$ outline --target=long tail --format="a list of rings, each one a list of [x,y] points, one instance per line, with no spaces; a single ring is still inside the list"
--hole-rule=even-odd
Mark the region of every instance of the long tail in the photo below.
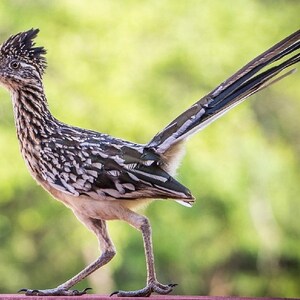
[[[294,72],[295,68],[278,77],[276,77],[281,71],[294,64],[300,61],[300,53],[295,54],[277,65],[271,67],[264,71],[259,73],[260,70],[287,55],[299,50],[300,46],[300,30],[298,30],[263,53],[254,59],[233,75],[222,83],[211,92],[197,102],[187,110],[180,115],[154,137],[147,146],[153,149],[158,153],[164,153],[174,145],[191,135],[201,130],[232,108],[240,103],[250,96],[271,84]]]

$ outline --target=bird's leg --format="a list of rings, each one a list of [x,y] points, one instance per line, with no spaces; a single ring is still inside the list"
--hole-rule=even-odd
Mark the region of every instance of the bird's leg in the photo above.
[[[133,291],[117,291],[111,294],[116,295],[122,297],[141,297],[150,296],[153,291],[159,294],[167,294],[171,292],[173,288],[177,284],[171,284],[165,285],[158,282],[156,278],[156,274],[155,270],[153,249],[152,242],[152,238],[151,227],[149,221],[146,217],[139,215],[133,212],[129,211],[124,220],[128,222],[133,226],[141,231],[142,233],[144,245],[146,259],[147,273],[147,284],[145,288],[139,290]]]
[[[65,295],[63,296],[81,295],[86,293],[89,288],[85,289],[82,291],[74,290],[70,290],[70,288],[85,278],[99,268],[106,264],[112,259],[116,252],[112,242],[111,241],[108,234],[105,221],[98,219],[94,219],[88,218],[84,216],[76,214],[78,218],[96,234],[98,238],[100,244],[100,248],[102,252],[101,256],[96,260],[85,268],[80,272],[69,280],[55,288],[51,289],[41,290],[21,289],[20,292],[25,292],[26,295],[41,296],[51,295],[60,296]]]

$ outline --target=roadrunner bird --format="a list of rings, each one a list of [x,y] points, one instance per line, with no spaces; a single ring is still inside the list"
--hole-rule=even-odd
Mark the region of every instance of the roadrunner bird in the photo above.
[[[0,46],[0,81],[9,91],[11,95],[18,138],[22,155],[32,176],[44,189],[71,209],[79,220],[97,235],[101,251],[101,256],[68,281],[53,289],[41,290],[21,289],[27,295],[83,295],[86,291],[71,290],[70,288],[112,259],[116,252],[107,230],[106,221],[116,219],[125,221],[142,232],[147,266],[147,283],[145,288],[134,291],[118,291],[114,293],[118,296],[148,296],[153,292],[160,294],[169,294],[175,285],[171,284],[165,285],[158,282],[155,272],[150,223],[147,218],[136,212],[138,206],[154,199],[173,199],[186,206],[191,206],[195,200],[187,188],[172,177],[182,157],[182,149],[186,139],[212,122],[248,97],[292,72],[292,70],[280,76],[276,76],[283,70],[300,61],[300,53],[295,54],[300,45],[300,30],[289,36],[253,60],[184,112],[161,131],[147,144],[137,144],[112,137],[108,135],[67,125],[57,120],[49,111],[42,80],[46,65],[46,50],[42,47],[35,47],[34,40],[38,33],[39,29],[32,29],[12,36]],[[277,65],[268,66],[281,59]]]

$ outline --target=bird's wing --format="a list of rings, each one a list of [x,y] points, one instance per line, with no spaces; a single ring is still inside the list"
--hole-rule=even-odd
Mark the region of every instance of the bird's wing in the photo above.
[[[56,143],[49,147],[49,141],[46,147],[43,148],[43,157],[49,157],[47,163],[43,165],[50,169],[42,171],[44,178],[51,186],[64,192],[69,193],[75,196],[87,195],[95,199],[110,200],[119,199],[133,200],[145,198],[165,198],[180,199],[188,203],[192,203],[194,199],[189,190],[177,181],[160,167],[160,156],[152,151],[147,149],[142,145],[131,143],[96,133],[83,135],[81,131],[76,135],[73,131],[72,135],[74,139],[68,140],[62,134],[60,138],[56,137]]]

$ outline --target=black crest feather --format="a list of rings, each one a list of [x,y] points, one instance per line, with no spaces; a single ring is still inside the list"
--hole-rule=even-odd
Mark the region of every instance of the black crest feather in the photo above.
[[[39,31],[39,29],[33,29],[33,28],[27,31],[19,33],[8,38],[8,40],[2,44],[0,51],[1,51],[1,55],[8,57],[14,57],[18,59],[21,59],[25,61],[33,64],[37,67],[41,74],[43,73],[46,67],[46,60],[44,56],[46,54],[46,50],[42,47],[34,47],[35,45],[34,39],[36,38]]]

